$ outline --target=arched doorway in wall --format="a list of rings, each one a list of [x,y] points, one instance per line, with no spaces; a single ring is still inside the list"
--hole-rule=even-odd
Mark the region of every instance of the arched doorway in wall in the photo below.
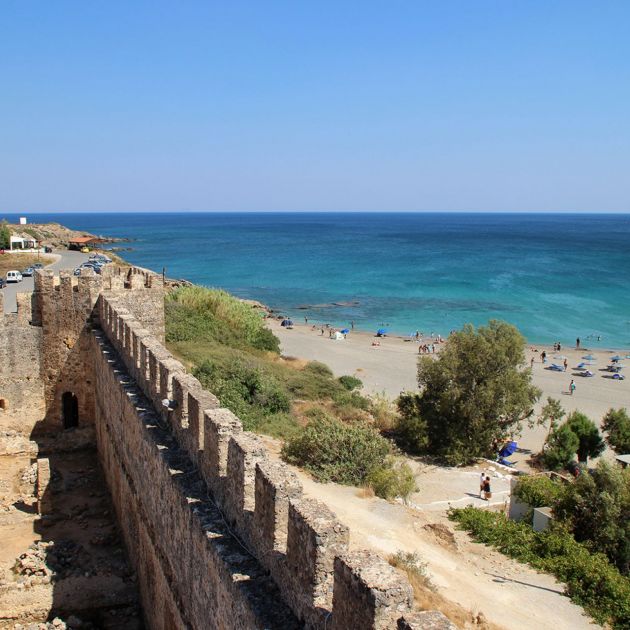
[[[62,396],[62,416],[64,429],[68,429],[73,427],[77,427],[79,423],[78,400],[74,394],[70,392],[65,392]]]

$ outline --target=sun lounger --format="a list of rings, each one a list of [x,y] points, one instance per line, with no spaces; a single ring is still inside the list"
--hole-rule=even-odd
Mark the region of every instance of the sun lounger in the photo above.
[[[564,367],[556,364],[551,364],[547,369],[554,371],[564,372]]]

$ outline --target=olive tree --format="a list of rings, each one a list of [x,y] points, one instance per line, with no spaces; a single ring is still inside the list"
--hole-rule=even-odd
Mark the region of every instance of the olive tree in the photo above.
[[[412,403],[407,394],[399,407],[403,426],[407,429],[404,441],[419,445],[426,444],[426,451],[440,457],[448,463],[457,465],[469,462],[480,456],[491,456],[499,443],[521,430],[523,420],[531,416],[534,404],[541,392],[531,384],[531,373],[525,366],[525,340],[515,327],[502,321],[493,320],[476,329],[470,323],[460,331],[451,334],[437,358],[429,356],[420,357],[418,363],[418,381],[421,391]],[[412,427],[424,433],[412,440],[408,430]]]

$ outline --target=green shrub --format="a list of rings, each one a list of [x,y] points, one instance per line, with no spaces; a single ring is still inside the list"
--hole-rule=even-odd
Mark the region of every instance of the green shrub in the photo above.
[[[197,341],[215,341],[234,347],[250,347],[254,349],[279,352],[279,340],[266,328],[261,315],[248,305],[222,290],[192,286],[179,288],[167,295],[165,302],[166,316],[166,337],[168,342]]]
[[[583,606],[598,623],[609,623],[613,628],[621,630],[630,627],[630,580],[619,573],[603,554],[591,552],[586,545],[577,542],[568,531],[561,526],[556,526],[542,532],[536,532],[527,524],[508,520],[504,514],[468,507],[449,511],[449,517],[459,523],[460,528],[470,532],[477,541],[494,546],[504,553],[536,568],[553,574],[567,585],[567,593],[573,601]]]
[[[304,371],[320,376],[327,377],[333,377],[333,373],[331,369],[326,365],[320,362],[316,361],[311,361],[304,367]]]
[[[406,499],[417,490],[415,479],[411,468],[405,463],[398,463],[387,461],[384,465],[373,470],[367,477],[366,482],[374,491],[376,495],[382,498],[390,500],[399,497]]]
[[[353,376],[347,375],[342,375],[338,380],[344,388],[350,391],[361,388],[363,384],[361,380]]]
[[[332,481],[348,485],[359,485],[365,482],[366,478],[385,461],[391,450],[390,443],[369,426],[345,424],[318,410],[314,413],[315,417],[299,436],[286,442],[282,450],[282,457],[290,463],[301,466],[308,470],[320,481]]]
[[[370,400],[359,393],[355,391],[349,391],[345,389],[342,389],[338,391],[331,392],[331,398],[336,406],[342,407],[343,406],[349,406],[357,409],[361,409],[366,411],[370,409],[371,405]]]
[[[246,429],[251,430],[260,425],[265,417],[270,415],[289,412],[291,407],[290,398],[279,382],[260,368],[249,364],[243,361],[235,361],[228,366],[221,365],[212,361],[206,361],[193,371],[194,376],[198,378],[204,386],[218,397],[222,405],[228,408],[242,420]]]
[[[533,508],[551,506],[555,502],[562,492],[562,484],[551,479],[545,475],[538,475],[534,476],[526,476],[520,477],[514,489],[513,493],[521,502],[526,503]]]

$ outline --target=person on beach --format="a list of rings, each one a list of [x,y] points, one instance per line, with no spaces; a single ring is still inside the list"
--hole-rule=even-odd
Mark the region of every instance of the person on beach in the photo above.
[[[482,471],[480,478],[479,484],[480,486],[479,493],[479,497],[483,499],[483,494],[484,490],[486,475],[485,471]]]
[[[571,380],[569,388],[569,392],[572,397],[574,392],[575,391],[576,387],[574,380]]]
[[[533,369],[534,363],[534,358],[532,355],[531,359],[530,364],[531,369]]]
[[[541,353],[541,362],[544,363],[545,363],[546,357],[546,351],[543,350]]]
[[[576,349],[579,349],[580,347],[580,340],[579,336],[576,340]]]
[[[483,489],[484,493],[484,498],[487,502],[491,499],[492,495],[490,481],[490,477],[486,476],[484,483]]]
[[[304,317],[305,325],[309,324],[308,323],[308,318],[306,317]]]
[[[565,357],[563,365],[564,366],[564,370],[566,373],[568,366],[568,361]]]
[[[351,329],[354,330],[354,325],[355,323],[353,319],[351,322]]]

